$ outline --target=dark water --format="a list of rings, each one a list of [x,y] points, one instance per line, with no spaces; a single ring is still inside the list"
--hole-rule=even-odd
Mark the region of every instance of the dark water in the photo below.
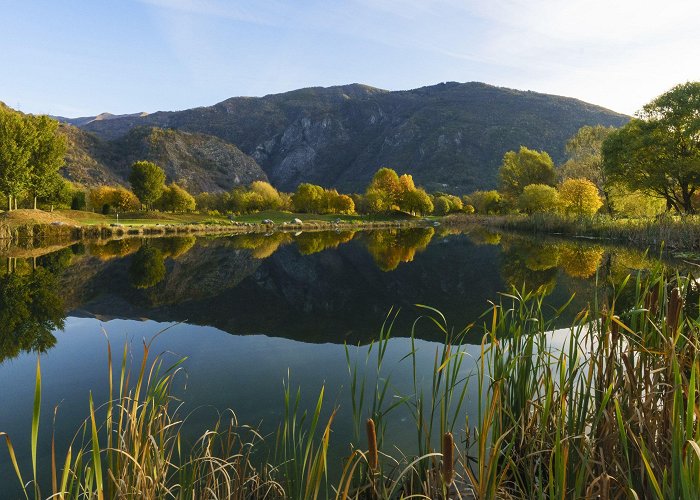
[[[30,476],[29,441],[37,352],[41,352],[43,387],[40,469],[47,471],[54,408],[58,405],[55,429],[59,458],[87,413],[89,390],[97,403],[107,399],[107,338],[117,353],[129,342],[133,364],[139,362],[142,346],[165,328],[171,327],[153,342],[151,353],[164,353],[167,361],[187,357],[178,392],[186,402],[185,411],[193,411],[186,428],[192,437],[213,424],[218,410],[233,408],[241,422],[255,425],[268,435],[275,433],[282,408],[282,381],[302,387],[302,406],[312,407],[322,386],[326,388],[325,415],[338,406],[339,412],[334,425],[332,457],[344,456],[354,438],[349,401],[349,375],[344,344],[350,344],[349,356],[363,365],[368,351],[389,311],[401,310],[393,328],[385,365],[397,392],[411,392],[411,365],[401,358],[411,349],[409,338],[414,320],[426,311],[415,304],[437,307],[457,331],[479,319],[481,314],[512,285],[543,291],[547,305],[559,306],[575,295],[561,326],[592,299],[595,288],[607,279],[650,267],[655,261],[636,251],[581,242],[527,238],[472,229],[465,232],[429,229],[393,231],[250,235],[204,238],[131,239],[98,244],[79,244],[50,253],[13,251],[0,270],[0,430],[9,434],[25,467],[25,478]],[[426,320],[416,327],[419,377],[429,377],[441,333]],[[395,411],[389,419],[387,438],[408,452],[415,446],[413,429],[405,412]],[[471,370],[482,336],[475,328],[467,339],[465,371]],[[14,478],[4,446],[0,450],[0,483],[6,485]],[[467,397],[466,412],[472,412],[476,397]]]

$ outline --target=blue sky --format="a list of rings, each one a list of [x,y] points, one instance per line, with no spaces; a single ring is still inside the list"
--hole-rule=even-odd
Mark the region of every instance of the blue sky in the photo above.
[[[179,109],[209,105],[237,95],[257,96],[311,86],[325,86],[357,82],[393,90],[414,88],[446,81],[481,81],[497,85],[575,97],[628,114],[678,82],[700,79],[700,3],[696,0],[672,0],[664,2],[621,0],[261,0],[253,1],[215,0],[0,0],[0,100],[23,111],[71,116]]]

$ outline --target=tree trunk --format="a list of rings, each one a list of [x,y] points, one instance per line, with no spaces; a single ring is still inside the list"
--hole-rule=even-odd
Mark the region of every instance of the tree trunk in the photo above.
[[[693,214],[695,211],[692,202],[692,194],[689,190],[683,189],[682,193],[683,197],[683,207],[686,214]]]
[[[17,198],[18,197],[14,197],[14,210],[17,210],[18,209]]]
[[[12,211],[12,195],[8,195],[8,211]]]
[[[33,206],[34,210],[37,210],[37,196],[34,196],[33,201]]]

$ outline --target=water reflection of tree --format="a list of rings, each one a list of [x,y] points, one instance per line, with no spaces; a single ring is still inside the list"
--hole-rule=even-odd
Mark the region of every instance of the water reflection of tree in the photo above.
[[[173,259],[177,259],[190,251],[195,244],[197,240],[195,236],[190,235],[188,236],[169,237],[161,238],[156,238],[148,241],[155,247],[160,250],[165,258],[169,257]]]
[[[65,306],[58,286],[57,271],[70,257],[70,249],[66,252],[57,252],[56,256],[43,258],[48,266],[29,270],[26,274],[16,272],[0,275],[0,361],[18,356],[22,352],[36,351],[44,352],[57,343],[52,330],[64,328]]]
[[[264,259],[269,257],[277,251],[280,246],[290,243],[292,240],[292,235],[284,232],[276,232],[271,234],[257,233],[251,233],[234,236],[231,241],[234,248],[251,250],[252,257],[259,259]]]
[[[502,247],[502,261],[501,273],[503,280],[511,286],[528,291],[535,291],[547,295],[553,291],[557,283],[558,265],[558,253],[554,246],[548,246],[532,240],[518,238],[502,241]]]
[[[468,234],[470,239],[477,245],[499,245],[501,242],[502,234],[498,232],[492,231],[484,227],[479,226],[473,228],[469,230]]]
[[[309,255],[320,252],[327,249],[336,248],[340,245],[348,242],[354,238],[355,231],[324,231],[322,232],[310,232],[302,233],[295,237],[294,241],[299,251],[303,255]]]
[[[555,241],[541,241],[525,238],[511,237],[502,242],[503,256],[502,277],[508,284],[531,291],[539,290],[544,294],[550,294],[556,285],[559,268],[569,276],[575,278],[589,278],[595,274],[602,262],[604,251],[602,246]]]
[[[402,230],[394,229],[390,230],[372,231],[366,234],[365,239],[368,251],[373,257],[379,268],[384,271],[390,271],[396,269],[401,262],[411,262],[414,258],[416,253],[425,250],[432,238],[435,232],[433,228],[415,228]]]
[[[193,235],[183,236],[166,237],[147,239],[134,237],[104,241],[90,243],[88,249],[90,254],[104,261],[110,260],[114,258],[121,258],[138,252],[142,245],[146,242],[161,251],[165,257],[169,257],[176,259],[187,253],[196,244],[196,239]]]
[[[101,260],[106,261],[116,258],[121,258],[133,254],[138,251],[142,244],[142,238],[126,238],[124,239],[103,241],[90,243],[88,246],[88,252]]]
[[[588,278],[594,276],[599,267],[603,257],[604,251],[603,247],[597,246],[586,246],[575,244],[563,244],[559,246],[559,254],[560,264],[565,273],[574,278]]]
[[[282,246],[294,242],[302,255],[310,255],[330,248],[334,248],[353,239],[355,231],[319,231],[317,232],[304,232],[294,235],[287,232],[277,232],[269,234],[253,233],[235,236],[232,240],[234,248],[250,249],[253,257],[257,259],[264,259],[271,256]]]
[[[153,287],[164,279],[166,272],[163,252],[152,245],[146,244],[141,247],[133,257],[130,265],[129,272],[132,285],[136,288],[144,289]]]

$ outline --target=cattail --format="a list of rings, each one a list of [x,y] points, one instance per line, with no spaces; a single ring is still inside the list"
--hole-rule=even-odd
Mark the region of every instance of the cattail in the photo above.
[[[611,317],[611,331],[613,342],[616,342],[618,338],[619,334],[619,317],[615,315]]]
[[[368,443],[368,457],[369,467],[372,472],[376,471],[378,467],[378,451],[376,434],[375,425],[373,419],[369,418],[366,423],[366,428]]]
[[[601,321],[601,330],[605,328],[606,328],[608,320],[609,313],[608,312],[608,308],[606,304],[603,304],[600,311]]]
[[[454,474],[453,465],[454,460],[453,453],[454,443],[452,434],[448,432],[444,434],[442,444],[443,466],[443,477],[445,484],[449,486],[452,482]]]
[[[645,308],[649,311],[652,316],[656,316],[658,310],[659,288],[660,285],[655,285],[650,291],[647,295],[645,299]]]
[[[679,287],[674,287],[671,292],[669,299],[667,318],[667,322],[668,328],[671,334],[675,334],[679,325],[680,314],[683,306],[683,301]]]

